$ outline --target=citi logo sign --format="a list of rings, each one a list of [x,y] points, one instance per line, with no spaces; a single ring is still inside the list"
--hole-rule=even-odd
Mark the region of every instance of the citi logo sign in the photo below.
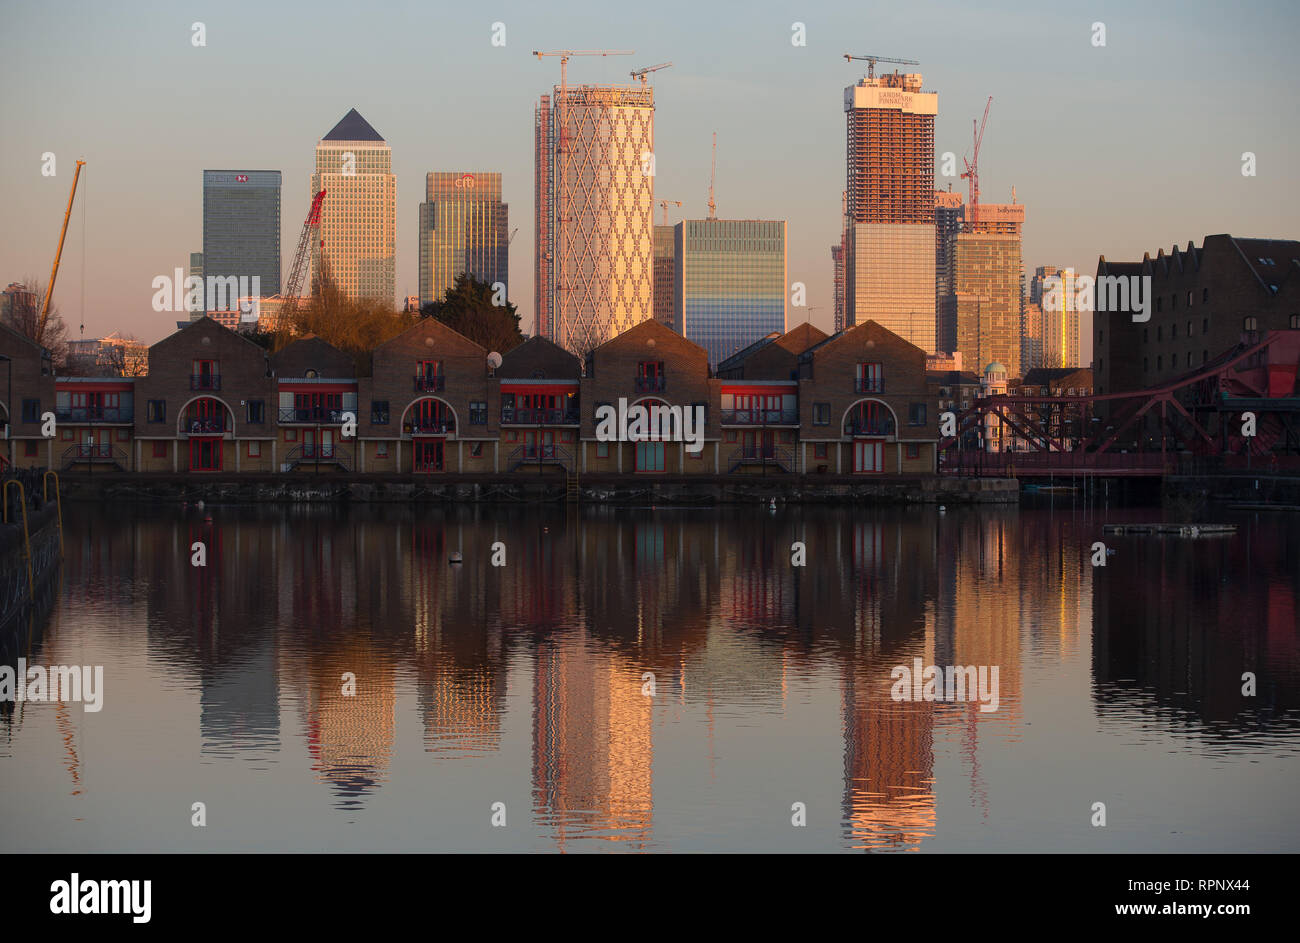
[[[471,174],[464,174],[454,182],[454,187],[460,189],[473,189],[476,184],[475,177]]]

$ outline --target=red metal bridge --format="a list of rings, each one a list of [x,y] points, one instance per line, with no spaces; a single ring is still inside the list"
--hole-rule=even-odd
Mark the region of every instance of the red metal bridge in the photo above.
[[[1245,333],[1237,347],[1160,386],[1131,392],[1072,396],[999,395],[980,398],[947,422],[954,432],[939,442],[939,472],[961,476],[1036,477],[1158,477],[1170,474],[1253,472],[1300,473],[1300,389],[1297,385],[1297,369],[1300,365],[1300,330]]]

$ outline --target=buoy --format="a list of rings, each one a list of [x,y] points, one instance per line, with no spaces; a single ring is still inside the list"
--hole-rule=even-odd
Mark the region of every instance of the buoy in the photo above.
[[[769,509],[775,512],[777,505],[775,498],[771,498],[769,505]]]
[[[204,508],[204,501],[200,499],[196,502],[195,507],[201,512]]]
[[[449,555],[449,562],[452,564],[462,564],[462,553],[459,551],[451,551]]]
[[[946,506],[942,505],[941,504],[938,508],[939,513],[946,513]]]

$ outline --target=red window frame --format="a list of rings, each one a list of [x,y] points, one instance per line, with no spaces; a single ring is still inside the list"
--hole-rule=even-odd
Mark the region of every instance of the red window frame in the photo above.
[[[154,441],[152,444],[152,458],[165,458],[167,455],[167,441]]]

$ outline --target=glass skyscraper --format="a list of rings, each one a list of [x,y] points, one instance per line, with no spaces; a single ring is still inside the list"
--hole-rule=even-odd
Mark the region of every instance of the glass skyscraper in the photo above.
[[[502,200],[502,179],[500,173],[433,172],[426,175],[426,202],[420,204],[419,231],[420,262],[419,273],[419,301],[421,306],[441,300],[458,275],[465,272],[490,285],[499,282],[508,286],[508,207]]]
[[[196,261],[191,253],[191,275],[197,260],[201,276],[224,278],[260,278],[260,295],[269,296],[280,292],[281,272],[281,172],[264,170],[204,170],[203,175],[203,251]]]
[[[674,304],[676,329],[688,339],[707,349],[711,367],[772,332],[786,332],[786,221],[699,219],[682,221],[674,227]]]

